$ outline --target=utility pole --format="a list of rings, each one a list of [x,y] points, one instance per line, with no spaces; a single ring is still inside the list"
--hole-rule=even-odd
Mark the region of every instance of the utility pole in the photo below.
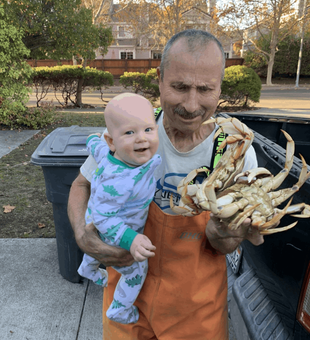
[[[296,77],[295,88],[297,88],[299,87],[299,83],[301,64],[302,56],[303,44],[304,34],[306,21],[306,17],[307,11],[310,6],[306,6],[307,2],[307,0],[303,0],[302,22],[301,31],[301,37],[300,46],[299,57],[298,61]]]

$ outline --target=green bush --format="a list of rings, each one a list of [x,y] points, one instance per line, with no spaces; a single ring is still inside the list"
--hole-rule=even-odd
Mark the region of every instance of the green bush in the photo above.
[[[147,73],[131,72],[125,72],[120,78],[120,84],[122,84],[124,88],[131,87],[135,93],[138,93],[149,99],[152,102],[156,101],[160,95],[159,90],[158,79],[156,69],[150,69]]]
[[[31,68],[23,60],[29,53],[22,41],[22,33],[15,27],[11,24],[3,9],[3,6],[0,6],[0,122],[5,125],[9,119],[14,122],[16,115],[21,114],[27,110],[25,104],[29,99],[29,90],[26,85],[27,85],[31,72]]]
[[[11,129],[16,128],[21,128],[26,127],[32,129],[40,129],[45,127],[53,123],[57,120],[57,113],[55,112],[55,108],[51,105],[46,105],[46,104],[38,108],[27,108],[23,111],[12,112],[6,116],[1,123],[11,128]]]
[[[55,96],[61,106],[67,106],[70,102],[76,106],[76,99],[78,91],[83,91],[87,87],[93,87],[101,92],[101,99],[103,96],[103,89],[113,85],[113,77],[111,73],[88,67],[84,68],[82,66],[78,66],[62,65],[64,66],[46,67],[39,67],[33,68],[32,83],[35,88],[35,90],[37,101],[37,106],[39,106],[40,101],[44,98],[51,89],[54,90]],[[57,97],[57,92],[61,92],[62,100]]]
[[[232,66],[225,69],[225,75],[222,83],[220,99],[219,106],[223,106],[223,104],[235,105],[247,107],[250,101],[259,102],[261,91],[261,81],[259,77],[253,69],[243,66],[237,65],[239,66]]]

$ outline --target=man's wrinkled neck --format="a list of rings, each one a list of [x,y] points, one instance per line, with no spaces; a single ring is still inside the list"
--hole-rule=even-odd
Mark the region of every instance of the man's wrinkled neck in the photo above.
[[[194,131],[190,129],[187,130],[186,128],[182,129],[182,130],[172,127],[168,120],[164,117],[163,121],[163,125],[166,133],[173,146],[180,152],[186,152],[190,151],[200,144],[211,134],[215,127],[215,124],[202,125],[196,130]]]

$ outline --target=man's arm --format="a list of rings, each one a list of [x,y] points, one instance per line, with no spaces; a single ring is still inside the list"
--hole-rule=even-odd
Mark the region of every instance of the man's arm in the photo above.
[[[79,174],[78,176],[72,184],[69,196],[68,205],[68,216],[75,235],[76,242],[82,251],[93,257],[107,267],[110,266],[126,266],[131,265],[134,261],[131,255],[128,251],[110,246],[106,244],[99,238],[97,230],[93,224],[85,225],[85,213],[87,208],[87,204],[90,194],[90,184],[82,174]]]

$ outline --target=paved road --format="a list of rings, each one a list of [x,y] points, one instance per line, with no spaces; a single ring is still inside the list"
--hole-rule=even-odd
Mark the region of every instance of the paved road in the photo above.
[[[271,87],[263,86],[261,93],[260,102],[255,106],[262,107],[281,109],[310,110],[310,85],[306,86],[303,86],[296,89],[294,86],[277,86]]]
[[[310,85],[306,85],[300,86],[297,90],[293,85],[275,86],[268,86],[263,85],[261,95],[260,102],[254,105],[257,107],[279,109],[310,110]],[[88,92],[84,91],[82,95],[83,103],[98,106],[104,106],[105,103],[101,100],[99,91]],[[122,86],[114,86],[106,90],[103,97],[104,101],[108,101],[119,93],[127,91]],[[52,100],[55,105],[59,105],[55,97],[51,92],[42,102],[49,102]],[[36,106],[36,98],[34,92],[30,97],[28,104],[30,106]],[[62,97],[58,94],[59,100]]]

